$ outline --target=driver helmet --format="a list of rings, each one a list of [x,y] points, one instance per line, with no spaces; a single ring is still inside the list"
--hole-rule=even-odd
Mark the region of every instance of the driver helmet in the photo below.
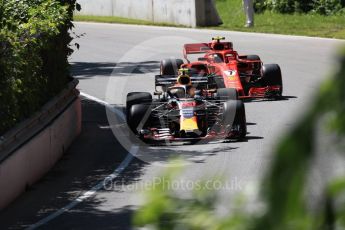
[[[225,37],[221,37],[220,36],[216,37],[213,37],[212,40],[213,40],[211,44],[211,48],[214,50],[224,50],[225,46],[219,41],[224,40],[225,40]]]
[[[180,69],[179,71],[179,75],[177,81],[177,83],[184,87],[185,89],[186,95],[188,95],[190,97],[194,97],[195,95],[196,90],[192,83],[191,79],[188,73],[189,71],[189,69]]]
[[[189,73],[189,69],[181,69],[180,68],[179,73],[177,80],[177,83],[184,86],[191,85],[192,85],[192,83],[190,77],[188,73]]]

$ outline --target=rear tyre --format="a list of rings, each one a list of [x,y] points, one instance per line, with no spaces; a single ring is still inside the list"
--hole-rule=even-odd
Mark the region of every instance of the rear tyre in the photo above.
[[[126,107],[126,114],[127,120],[128,122],[128,118],[129,112],[132,106],[136,104],[140,104],[144,103],[151,104],[152,100],[152,96],[150,93],[144,92],[132,92],[127,94]]]
[[[279,94],[282,94],[283,90],[283,86],[281,70],[278,64],[265,64],[263,67],[263,74],[262,81],[263,85],[270,86],[281,86],[281,93]]]
[[[133,133],[138,134],[138,128],[140,127],[142,128],[146,126],[150,118],[150,114],[146,114],[148,113],[150,109],[150,105],[146,104],[134,104],[136,105],[132,105],[128,113],[128,120],[127,122],[129,127],[132,131]]]
[[[222,88],[217,90],[217,97],[216,95],[217,100],[222,100],[226,101],[231,100],[238,100],[238,93],[236,89],[234,88]]]
[[[183,60],[179,59],[165,59],[161,61],[160,70],[161,75],[178,75],[178,71],[180,68],[182,64],[184,64]]]
[[[228,138],[235,139],[244,139],[247,133],[246,118],[244,103],[240,100],[234,101],[236,100],[230,100],[224,103],[223,113],[223,117],[222,122],[226,132],[229,132],[228,137]]]

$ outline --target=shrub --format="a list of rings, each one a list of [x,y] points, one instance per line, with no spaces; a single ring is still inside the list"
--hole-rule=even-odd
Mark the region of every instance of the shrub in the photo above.
[[[53,96],[57,94],[66,84],[69,78],[69,66],[67,58],[73,52],[69,45],[72,39],[68,32],[73,26],[71,21],[73,16],[73,11],[75,7],[75,0],[0,0],[0,135],[20,121],[28,117],[38,109]]]
[[[257,13],[260,13],[266,10],[268,10],[280,13],[307,13],[312,12],[324,15],[330,15],[338,13],[345,7],[345,0],[254,0],[254,6]]]
[[[330,15],[335,14],[341,10],[345,5],[344,6],[344,1],[338,0],[314,0],[313,3],[313,11],[320,14],[325,15]]]

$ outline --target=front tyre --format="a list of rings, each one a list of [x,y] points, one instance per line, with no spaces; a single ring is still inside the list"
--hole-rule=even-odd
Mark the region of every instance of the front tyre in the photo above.
[[[281,96],[283,92],[283,88],[282,75],[280,67],[278,64],[265,64],[263,67],[263,71],[262,84],[266,86],[280,86],[281,88],[280,96]]]
[[[259,56],[257,55],[247,55],[246,59],[248,60],[255,61],[260,61],[261,60]]]
[[[132,106],[136,104],[141,104],[145,103],[147,104],[151,104],[152,100],[152,96],[150,93],[146,92],[132,92],[127,94],[126,103],[126,117],[128,121],[129,111],[130,111]]]
[[[223,127],[226,133],[225,133],[227,138],[232,139],[244,139],[247,133],[246,119],[245,108],[244,103],[240,100],[230,100],[225,102],[224,102],[222,122]]]
[[[217,100],[221,100],[225,101],[232,100],[238,100],[238,93],[236,89],[234,88],[219,88],[221,89],[217,89],[217,94],[216,96]]]
[[[150,115],[151,113],[150,108],[151,110],[150,105],[146,104],[134,104],[136,105],[132,105],[128,113],[128,118],[127,122],[129,127],[134,134],[138,134],[139,131],[145,127],[146,127],[150,119]]]

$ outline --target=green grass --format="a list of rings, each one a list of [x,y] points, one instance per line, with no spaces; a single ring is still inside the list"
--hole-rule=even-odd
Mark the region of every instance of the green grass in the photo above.
[[[291,15],[268,12],[261,14],[255,14],[255,27],[251,28],[244,28],[245,21],[245,17],[242,6],[242,0],[217,0],[216,2],[218,10],[224,24],[217,27],[206,27],[208,28],[220,30],[227,30],[251,32],[255,32],[281,34],[298,35],[344,39],[345,39],[345,16],[324,16],[312,14],[295,14]],[[140,20],[116,17],[82,16],[76,14],[75,19],[77,21],[90,21],[95,22],[118,23],[129,24],[146,25],[169,26],[176,26],[176,25],[164,23],[156,23]],[[179,25],[179,27],[185,27],[180,25]]]

